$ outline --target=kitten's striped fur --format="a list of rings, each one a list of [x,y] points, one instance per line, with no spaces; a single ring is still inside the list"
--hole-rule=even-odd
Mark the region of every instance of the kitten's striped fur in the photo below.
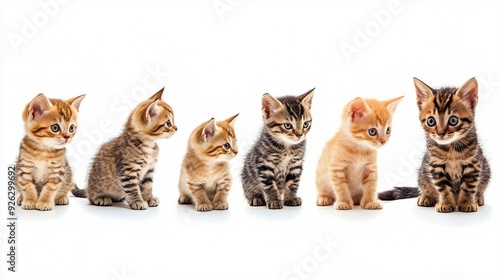
[[[174,121],[174,114],[172,108],[161,99],[163,88],[160,91],[138,105],[131,114],[121,135],[102,146],[95,156],[92,163],[88,177],[87,189],[83,190],[76,188],[72,193],[78,197],[87,197],[92,205],[108,206],[115,202],[126,200],[131,209],[140,210],[159,205],[159,199],[153,196],[152,189],[154,170],[157,160],[159,148],[156,143],[158,139],[171,137],[177,130]]]
[[[484,203],[484,192],[492,175],[488,162],[484,156],[477,137],[474,121],[476,107],[478,100],[478,85],[475,78],[470,78],[461,88],[445,87],[437,90],[430,87],[414,77],[414,82],[417,95],[417,104],[420,112],[419,117],[423,128],[426,133],[427,151],[424,156],[419,172],[418,182],[420,194],[417,202],[418,206],[435,207],[437,212],[451,212],[457,210],[464,212],[476,212]],[[383,199],[389,197],[393,199],[407,198],[416,196],[415,192],[410,192],[411,188],[405,188],[404,192],[387,191],[378,195]]]
[[[314,89],[299,96],[287,96],[275,98],[269,94],[265,94],[262,99],[262,110],[264,125],[258,140],[247,154],[241,175],[243,187],[246,199],[251,206],[259,206],[266,205],[270,209],[282,209],[283,205],[292,206],[300,206],[302,202],[301,198],[297,196],[306,144],[305,138],[311,127],[312,117],[310,112]]]
[[[40,94],[27,104],[23,112],[23,118],[26,134],[21,143],[18,160],[16,166],[16,188],[19,194],[17,203],[25,209],[52,210],[55,205],[67,205],[69,202],[67,194],[75,185],[72,179],[72,172],[66,158],[65,147],[73,138],[77,129],[77,115],[80,104],[85,94],[65,101],[58,99],[49,99],[44,94]]]
[[[188,146],[181,168],[179,183],[179,204],[195,204],[196,210],[201,211],[222,210],[228,209],[227,197],[232,183],[229,161],[237,155],[238,151],[237,140],[234,128],[234,123],[238,115],[235,115],[223,121],[216,122],[213,118],[207,122],[200,125],[193,131],[189,139]]]
[[[372,99],[363,99],[358,97],[346,105],[342,113],[342,125],[336,134],[326,145],[318,163],[316,178],[316,184],[318,192],[317,205],[324,206],[335,204],[335,208],[339,210],[347,210],[352,209],[354,205],[360,205],[365,209],[382,209],[382,203],[376,198],[377,176],[377,149],[383,146],[390,139],[392,118],[398,104],[404,97],[399,97],[383,101]]]

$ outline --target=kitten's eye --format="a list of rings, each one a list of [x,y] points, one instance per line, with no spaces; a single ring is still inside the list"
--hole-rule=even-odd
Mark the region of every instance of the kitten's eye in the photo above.
[[[455,126],[457,125],[459,121],[458,117],[454,116],[451,116],[448,121],[448,124],[451,126]]]
[[[59,132],[60,130],[60,128],[58,124],[54,124],[50,126],[51,131],[55,133]]]
[[[390,134],[391,132],[391,127],[388,127],[386,131],[386,134]]]
[[[427,125],[430,127],[432,127],[436,125],[436,121],[434,117],[428,117],[427,120]]]
[[[172,126],[172,124],[170,120],[167,120],[167,122],[165,124],[167,128],[171,128]]]
[[[227,141],[223,146],[223,147],[225,150],[229,150],[231,147],[231,146]]]
[[[310,122],[307,121],[303,123],[303,128],[308,128],[310,126]]]
[[[375,128],[372,128],[368,129],[368,134],[371,136],[375,136],[377,134],[377,130]]]
[[[73,124],[69,126],[69,129],[68,129],[70,133],[74,133],[75,131],[75,127]]]
[[[290,130],[293,128],[292,124],[290,123],[285,123],[284,126],[285,129]]]

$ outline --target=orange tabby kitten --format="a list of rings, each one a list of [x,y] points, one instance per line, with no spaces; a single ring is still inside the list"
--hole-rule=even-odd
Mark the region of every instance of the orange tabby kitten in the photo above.
[[[318,192],[317,205],[322,206],[331,205],[335,202],[335,208],[339,210],[347,210],[352,209],[354,205],[360,205],[365,209],[382,209],[382,204],[377,198],[376,188],[377,184],[377,168],[376,161],[377,149],[383,146],[390,139],[392,117],[398,104],[404,97],[399,97],[383,101],[372,99],[363,99],[358,97],[346,105],[342,113],[342,126],[334,137],[327,143],[319,161],[316,177],[316,183]]]
[[[65,147],[71,141],[77,130],[77,115],[80,104],[85,94],[65,101],[58,99],[49,99],[44,94],[40,94],[27,104],[23,112],[23,118],[26,134],[21,143],[18,160],[16,166],[16,188],[19,194],[17,203],[25,209],[52,210],[55,205],[67,205],[69,202],[67,194],[75,185],[72,179],[71,169],[66,158]]]
[[[180,195],[178,200],[179,204],[190,204],[195,203],[196,210],[200,211],[223,210],[228,209],[227,196],[231,186],[232,181],[230,171],[229,161],[237,155],[238,151],[236,136],[234,130],[234,123],[238,114],[223,121],[216,122],[213,118],[207,122],[200,125],[193,131],[189,139],[187,151],[182,164],[179,182],[179,189]]]

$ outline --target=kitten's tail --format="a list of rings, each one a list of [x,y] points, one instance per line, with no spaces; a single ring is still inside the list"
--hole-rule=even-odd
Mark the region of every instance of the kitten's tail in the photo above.
[[[71,190],[73,195],[76,197],[83,198],[87,198],[87,191],[86,189],[82,189],[78,188],[79,187],[75,184],[73,189]]]
[[[418,197],[420,194],[419,189],[416,187],[395,187],[394,189],[378,193],[378,198],[381,200],[396,200],[410,198]]]

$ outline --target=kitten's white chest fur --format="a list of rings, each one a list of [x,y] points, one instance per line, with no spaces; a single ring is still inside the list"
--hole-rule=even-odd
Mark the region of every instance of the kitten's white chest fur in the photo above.
[[[44,161],[37,161],[35,164],[34,172],[33,177],[36,183],[45,183],[47,180],[49,176],[49,166],[48,162]]]

